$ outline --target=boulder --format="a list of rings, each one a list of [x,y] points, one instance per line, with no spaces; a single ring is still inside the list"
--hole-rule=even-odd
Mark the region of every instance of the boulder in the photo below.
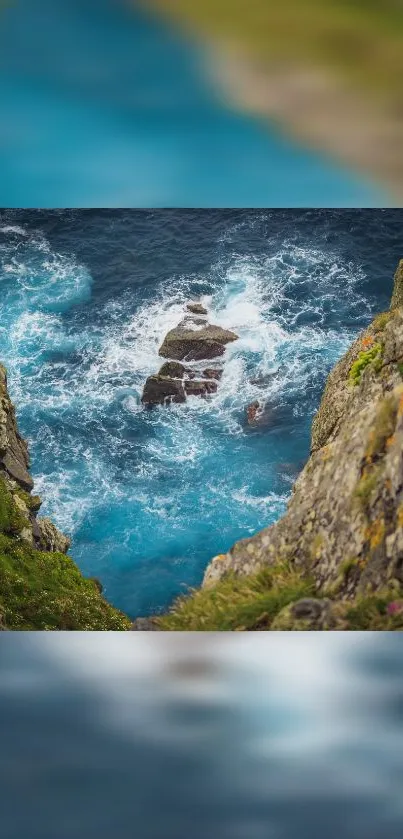
[[[187,303],[186,309],[193,314],[200,315],[207,315],[207,310],[201,303],[197,302],[192,302],[188,304]]]
[[[181,380],[159,375],[149,377],[146,381],[142,397],[142,403],[149,405],[165,404],[178,403],[182,403],[186,401],[186,397],[184,387]]]
[[[199,360],[215,358],[223,355],[227,344],[238,339],[238,337],[235,333],[217,326],[207,324],[199,329],[192,329],[185,323],[181,323],[167,334],[159,351],[159,355],[168,358],[179,360]]]
[[[184,382],[185,391],[187,395],[198,396],[206,396],[213,393],[217,392],[217,382],[212,380],[190,380]]]

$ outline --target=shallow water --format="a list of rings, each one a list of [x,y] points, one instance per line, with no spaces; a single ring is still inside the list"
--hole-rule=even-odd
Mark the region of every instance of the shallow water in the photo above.
[[[209,558],[230,548],[234,541],[270,524],[282,514],[295,477],[308,456],[310,427],[328,371],[373,313],[388,307],[394,270],[401,253],[402,212],[398,211],[92,211],[10,211],[0,214],[1,303],[0,358],[8,366],[10,391],[16,403],[21,430],[29,439],[36,488],[44,499],[42,511],[73,537],[71,553],[85,573],[101,578],[108,599],[133,616],[163,609],[187,586],[199,583]],[[146,377],[160,368],[158,348],[167,330],[178,323],[187,300],[201,295],[211,321],[236,330],[240,338],[226,349],[223,380],[211,400],[191,399],[185,404],[145,412],[139,402]],[[256,398],[266,399],[273,410],[273,420],[266,429],[252,430],[245,425],[245,407]]]
[[[0,95],[2,106],[0,205],[9,207],[276,206],[389,206],[390,197],[355,173],[297,145],[270,125],[229,109],[222,100],[205,70],[212,60],[197,44],[187,42],[163,23],[139,10],[134,2],[122,0],[20,0],[1,9],[0,46]]]

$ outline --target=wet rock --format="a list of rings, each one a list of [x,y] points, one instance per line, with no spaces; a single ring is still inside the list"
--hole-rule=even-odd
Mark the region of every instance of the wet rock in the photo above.
[[[178,403],[182,403],[186,401],[186,396],[182,380],[174,379],[160,375],[150,376],[146,381],[141,402],[146,405],[152,405]]]
[[[196,315],[207,315],[207,310],[201,303],[197,302],[192,302],[187,304],[186,309],[190,312]]]
[[[167,334],[159,351],[159,355],[168,358],[178,360],[200,360],[218,357],[223,355],[227,344],[238,339],[238,337],[235,333],[217,326],[211,325],[206,325],[198,329],[192,329],[185,323],[183,322]]]
[[[213,393],[217,392],[217,382],[213,380],[209,380],[205,381],[201,380],[190,380],[185,382],[184,386],[187,395],[196,396],[206,396]]]
[[[217,381],[221,379],[223,374],[223,369],[208,368],[202,371],[202,373],[203,377],[207,379],[212,379],[217,380]]]

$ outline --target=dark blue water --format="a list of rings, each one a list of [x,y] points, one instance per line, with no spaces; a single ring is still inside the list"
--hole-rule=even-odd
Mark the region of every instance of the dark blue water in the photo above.
[[[330,368],[372,316],[389,305],[394,270],[402,252],[403,211],[253,211],[105,210],[15,211],[0,212],[0,359],[8,366],[10,387],[23,433],[29,438],[36,488],[44,498],[43,514],[49,514],[73,539],[71,553],[86,574],[101,578],[107,598],[133,616],[165,608],[186,586],[199,584],[208,561],[240,539],[275,521],[283,512],[294,478],[308,456],[311,421]],[[160,368],[158,348],[168,329],[179,322],[185,302],[199,295],[208,307],[210,320],[235,330],[241,338],[226,350],[224,375],[217,393],[209,402],[195,398],[184,405],[144,412],[139,401],[146,377]],[[245,407],[256,398],[266,399],[274,411],[271,427],[255,431],[245,426]]]
[[[20,0],[2,5],[0,13],[0,90],[2,127],[0,137],[0,205],[12,207],[251,206],[389,206],[390,198],[357,174],[289,140],[274,127],[227,108],[206,73],[207,64],[211,70],[211,56],[204,55],[199,45],[187,42],[155,17],[145,15],[131,0]]]

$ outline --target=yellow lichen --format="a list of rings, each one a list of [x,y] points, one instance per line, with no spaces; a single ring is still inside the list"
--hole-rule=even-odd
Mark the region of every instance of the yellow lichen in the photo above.
[[[384,541],[386,529],[384,519],[377,519],[368,526],[365,533],[366,537],[369,541],[371,550],[374,550]]]

